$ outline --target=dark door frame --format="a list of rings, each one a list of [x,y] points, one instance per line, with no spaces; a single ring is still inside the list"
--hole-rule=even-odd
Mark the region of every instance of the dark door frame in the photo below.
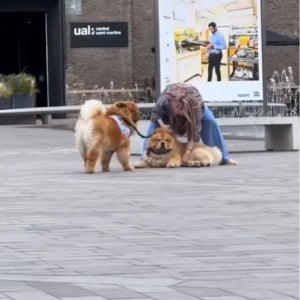
[[[64,0],[58,0],[0,0],[0,12],[45,12],[46,20],[46,55],[48,90],[48,106],[58,106],[65,105],[65,71],[64,66],[65,50],[65,23]]]

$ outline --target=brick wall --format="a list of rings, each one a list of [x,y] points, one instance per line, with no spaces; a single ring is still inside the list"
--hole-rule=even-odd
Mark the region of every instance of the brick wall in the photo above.
[[[264,11],[265,18],[264,18],[266,29],[294,38],[299,37],[299,0],[289,0],[285,1],[273,0],[263,0],[265,3],[265,13]]]
[[[132,25],[133,47],[133,80],[140,85],[144,86],[146,85],[151,86],[152,82],[155,77],[155,53],[152,52],[155,47],[155,23],[154,0],[132,0]]]
[[[107,0],[82,0],[82,14],[78,16],[66,16],[66,80],[68,84],[75,82],[81,87],[91,87],[94,85],[101,87],[109,88],[112,80],[115,87],[128,87],[132,85],[133,81],[132,35],[131,29],[132,25],[131,20],[132,4],[130,0],[119,0],[115,1]],[[70,48],[70,35],[69,22],[110,22],[120,21],[124,22],[128,22],[129,32],[129,46],[124,48]]]
[[[286,1],[272,0],[263,0],[265,3],[265,11],[264,18],[266,31],[268,30],[282,34],[291,38],[295,38],[299,37],[299,0],[290,0]],[[265,51],[266,55],[266,66],[265,75],[268,79],[272,74],[274,70],[282,71],[282,69],[287,69],[288,66],[293,66],[295,81],[299,83],[299,46],[268,46]]]
[[[82,14],[79,16],[66,16],[66,72],[67,82],[70,86],[74,82],[81,87],[103,86],[108,88],[112,80],[116,88],[126,87],[124,88],[133,87],[136,82],[139,87],[151,86],[155,77],[155,53],[152,52],[155,47],[155,35],[154,0],[140,1],[142,0],[118,0],[114,1],[104,0],[82,0]],[[128,48],[70,48],[70,37],[69,22],[87,22],[118,21],[123,21],[128,22],[129,44]]]

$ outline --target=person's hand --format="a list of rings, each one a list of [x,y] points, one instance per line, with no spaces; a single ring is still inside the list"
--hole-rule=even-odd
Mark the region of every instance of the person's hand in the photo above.
[[[159,126],[163,128],[169,128],[169,125],[165,124],[162,120],[163,119],[159,119],[158,122]]]
[[[210,43],[207,45],[207,49],[213,49],[214,48],[213,44]]]

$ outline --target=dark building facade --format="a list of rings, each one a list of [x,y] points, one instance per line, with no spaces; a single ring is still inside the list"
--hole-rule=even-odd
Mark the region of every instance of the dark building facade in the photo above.
[[[66,84],[71,88],[86,89],[98,87],[109,88],[113,82],[114,88],[128,88],[138,84],[139,87],[154,86],[156,74],[156,17],[155,0],[56,0],[1,0],[0,7],[0,20],[2,20],[1,34],[5,35],[11,39],[16,38],[19,42],[14,46],[11,42],[0,50],[0,73],[19,72],[23,70],[32,72],[38,80],[39,88],[42,92],[37,106],[58,105],[66,104],[65,89]],[[296,83],[299,83],[299,45],[291,43],[299,37],[299,0],[284,1],[272,0],[263,0],[264,13],[263,22],[266,30],[281,36],[278,40],[268,41],[264,58],[266,63],[265,78],[269,78],[275,69],[279,71],[293,65]],[[110,30],[111,38],[107,40],[107,44],[85,47],[84,42],[98,43],[92,36],[89,41],[85,41],[86,35],[92,35],[92,30],[101,30]],[[12,53],[14,47],[18,50],[14,57]],[[12,68],[6,68],[12,66],[15,61],[19,63]],[[10,65],[6,54],[10,53]],[[290,42],[279,40],[289,38]],[[119,31],[125,30],[117,37]],[[10,22],[12,27],[6,26]],[[110,24],[113,30],[108,29]]]

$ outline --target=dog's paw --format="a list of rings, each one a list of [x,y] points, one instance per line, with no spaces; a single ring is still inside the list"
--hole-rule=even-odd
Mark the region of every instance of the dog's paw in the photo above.
[[[201,165],[202,164],[198,161],[188,161],[187,164],[188,167],[200,167]]]
[[[93,174],[97,171],[94,169],[86,169],[85,172],[87,174]]]
[[[164,161],[160,160],[157,160],[153,161],[152,159],[152,166],[155,167],[161,168],[166,166],[166,163]]]
[[[134,169],[134,167],[132,166],[126,166],[128,167],[124,167],[124,171],[133,171]]]
[[[205,160],[201,162],[201,166],[206,167],[211,167],[212,166],[212,162],[208,160],[206,162]]]
[[[135,163],[133,167],[137,169],[140,168],[145,168],[147,165],[145,161],[137,161],[139,162]]]
[[[165,166],[168,168],[173,168],[180,167],[179,163],[173,161],[169,161],[171,162],[167,162],[169,163]]]

